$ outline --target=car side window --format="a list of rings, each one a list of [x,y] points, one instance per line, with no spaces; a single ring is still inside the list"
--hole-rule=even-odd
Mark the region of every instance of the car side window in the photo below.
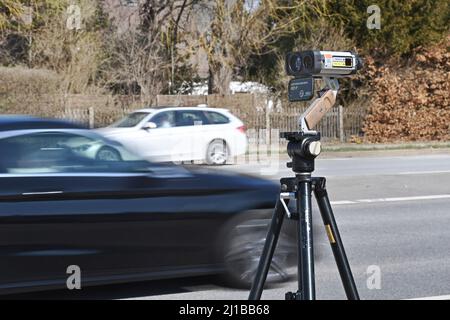
[[[189,126],[200,125],[209,124],[208,120],[202,111],[194,110],[189,110],[183,111],[185,110],[181,111],[176,111],[176,126]]]
[[[210,124],[226,124],[230,122],[229,118],[228,118],[224,115],[218,112],[209,111],[205,112],[205,113],[208,118]]]
[[[26,134],[7,138],[0,140],[0,150],[4,151],[3,155],[0,159],[0,170],[2,173],[23,174],[62,173],[93,172],[123,172],[138,171],[143,167],[148,167],[149,163],[140,159],[129,153],[121,146],[109,144],[99,136],[87,137],[87,136],[68,133],[54,132],[40,132],[38,133]]]
[[[157,128],[169,128],[175,126],[175,116],[173,111],[169,111],[165,112],[162,112],[157,114],[150,119],[149,122],[152,122],[156,124]]]

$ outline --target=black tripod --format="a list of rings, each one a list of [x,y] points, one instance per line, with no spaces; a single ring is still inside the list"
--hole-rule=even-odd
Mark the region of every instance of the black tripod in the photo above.
[[[287,149],[292,161],[288,165],[295,174],[295,178],[282,178],[280,197],[277,202],[257,271],[248,300],[259,300],[261,296],[280,232],[285,214],[291,219],[297,220],[298,226],[298,289],[296,293],[289,292],[285,295],[286,300],[315,300],[315,281],[312,224],[311,196],[314,192],[331,246],[348,300],[359,300],[358,293],[334,217],[325,184],[327,179],[321,177],[315,178],[310,175],[314,170],[314,160],[320,153],[320,133],[314,132],[306,133],[294,132],[282,134],[282,137],[289,141]],[[296,212],[291,213],[286,205],[291,200],[296,200]]]

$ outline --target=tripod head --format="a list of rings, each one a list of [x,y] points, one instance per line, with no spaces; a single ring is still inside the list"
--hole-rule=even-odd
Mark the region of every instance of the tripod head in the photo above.
[[[314,163],[315,158],[321,153],[320,133],[317,132],[313,133],[291,132],[281,133],[283,139],[284,138],[288,140],[287,152],[292,161],[287,164],[288,167],[292,169],[295,173],[309,173],[313,172],[315,168]]]

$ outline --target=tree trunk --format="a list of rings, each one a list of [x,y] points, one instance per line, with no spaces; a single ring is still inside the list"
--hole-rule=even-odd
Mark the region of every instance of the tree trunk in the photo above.
[[[214,93],[214,77],[213,73],[211,69],[211,67],[209,67],[208,74],[208,95],[210,95]]]
[[[228,95],[230,92],[230,84],[232,79],[233,71],[226,65],[222,65],[219,70],[217,70],[214,74],[214,79],[215,89],[219,94],[224,95]]]

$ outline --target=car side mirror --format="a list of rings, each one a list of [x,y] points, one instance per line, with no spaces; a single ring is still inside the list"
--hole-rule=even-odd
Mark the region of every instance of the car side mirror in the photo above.
[[[157,125],[153,122],[148,122],[141,128],[145,130],[153,129],[157,128]]]

